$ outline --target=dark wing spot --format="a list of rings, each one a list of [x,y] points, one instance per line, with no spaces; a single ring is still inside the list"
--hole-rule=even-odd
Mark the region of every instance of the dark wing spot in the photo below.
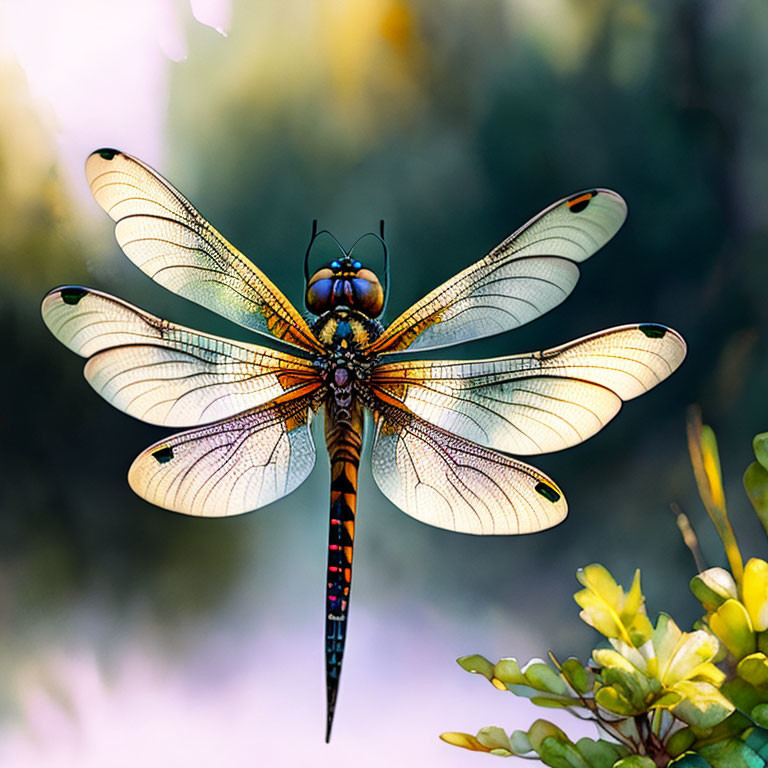
[[[161,464],[169,462],[173,457],[173,450],[171,446],[167,446],[152,452],[152,456]]]
[[[60,294],[63,302],[70,305],[77,305],[80,300],[89,292],[86,289],[75,287],[61,289]]]
[[[579,213],[585,210],[589,204],[592,198],[598,194],[596,190],[594,190],[578,195],[566,201],[569,208],[572,213]]]
[[[98,154],[102,158],[106,160],[111,161],[120,152],[114,149],[108,148],[103,148],[98,150],[93,154]]]
[[[554,488],[547,484],[540,481],[535,487],[535,491],[552,503],[556,503],[561,497],[559,493]]]
[[[650,338],[663,338],[666,334],[668,329],[663,325],[648,323],[650,324],[642,324],[638,326],[640,331]]]

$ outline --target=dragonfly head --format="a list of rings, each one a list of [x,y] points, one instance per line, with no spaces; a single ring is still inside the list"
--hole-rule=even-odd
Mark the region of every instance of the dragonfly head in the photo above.
[[[383,220],[380,224],[380,234],[369,233],[359,238],[348,251],[328,230],[317,231],[317,222],[314,220],[312,235],[307,251],[304,268],[306,285],[305,302],[308,310],[318,316],[337,307],[344,307],[361,312],[371,318],[376,318],[384,311],[386,290],[376,273],[371,269],[365,266],[361,258],[356,258],[354,253],[359,254],[364,248],[358,244],[372,243],[371,237],[379,242],[378,248],[383,248],[385,280],[388,273],[388,251],[383,236]],[[338,249],[339,256],[330,260],[310,276],[309,269],[309,257],[314,241],[321,235],[327,235]]]
[[[317,270],[307,283],[306,298],[307,309],[314,314],[318,315],[340,306],[345,306],[363,313],[372,318],[380,316],[384,303],[384,293],[382,285],[375,273],[363,266],[361,262],[348,256],[335,259]]]

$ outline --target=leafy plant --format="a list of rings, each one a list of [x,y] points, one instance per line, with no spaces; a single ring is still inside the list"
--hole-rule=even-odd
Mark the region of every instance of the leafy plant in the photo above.
[[[512,657],[494,663],[479,655],[461,657],[457,662],[467,671],[485,676],[495,688],[525,697],[538,706],[562,708],[580,718],[593,721],[604,738],[571,741],[562,729],[541,718],[528,729],[507,733],[499,727],[484,728],[475,735],[453,732],[440,735],[445,742],[471,750],[538,760],[554,768],[746,768],[762,768],[768,764],[768,636],[768,562],[756,557],[744,562],[727,514],[716,438],[694,411],[688,422],[688,442],[699,493],[723,543],[729,568],[705,568],[692,579],[689,587],[707,612],[690,632],[682,631],[669,615],[660,613],[654,627],[647,614],[638,570],[629,589],[625,591],[602,564],[589,565],[576,574],[583,588],[573,596],[581,609],[580,617],[607,639],[608,647],[595,648],[587,665],[572,657],[561,662],[550,652],[549,662],[536,658],[522,666]],[[755,461],[744,475],[745,489],[768,534],[768,432],[754,438]],[[685,515],[678,513],[678,524],[698,563],[702,561],[695,535]]]

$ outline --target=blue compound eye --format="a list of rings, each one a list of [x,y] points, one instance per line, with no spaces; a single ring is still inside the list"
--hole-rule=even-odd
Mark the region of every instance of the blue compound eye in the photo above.
[[[352,262],[352,267],[357,270],[359,270],[362,266],[361,262],[356,260]]]
[[[334,260],[330,263],[330,267],[333,269],[339,269],[340,267],[340,263],[338,260]]]

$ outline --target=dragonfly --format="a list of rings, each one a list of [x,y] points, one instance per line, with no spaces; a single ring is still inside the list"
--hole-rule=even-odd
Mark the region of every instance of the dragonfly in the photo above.
[[[115,237],[127,257],[156,282],[291,351],[206,334],[159,318],[119,298],[91,288],[69,285],[51,289],[42,302],[43,321],[61,342],[87,360],[83,373],[93,389],[120,410],[149,424],[187,428],[148,447],[132,462],[127,480],[137,495],[160,507],[189,515],[216,517],[237,515],[265,506],[293,491],[309,476],[317,457],[310,422],[322,408],[330,469],[330,517],[325,604],[326,742],[330,739],[347,634],[360,461],[367,412],[373,415],[372,471],[375,482],[393,504],[422,523],[466,534],[499,535],[531,533],[552,527],[566,518],[567,504],[561,488],[545,474],[514,457],[557,451],[581,443],[607,425],[626,401],[643,394],[670,375],[684,360],[687,346],[679,333],[656,322],[610,328],[546,350],[479,360],[404,360],[402,355],[445,347],[516,329],[560,304],[574,290],[581,264],[613,237],[626,217],[626,203],[616,192],[598,187],[556,201],[479,260],[442,284],[385,326],[380,321],[389,284],[339,244],[339,255],[309,274],[310,246],[305,257],[305,315],[298,311],[266,275],[214,229],[179,191],[142,161],[115,149],[100,149],[88,156],[85,173],[96,201],[115,221]]]

